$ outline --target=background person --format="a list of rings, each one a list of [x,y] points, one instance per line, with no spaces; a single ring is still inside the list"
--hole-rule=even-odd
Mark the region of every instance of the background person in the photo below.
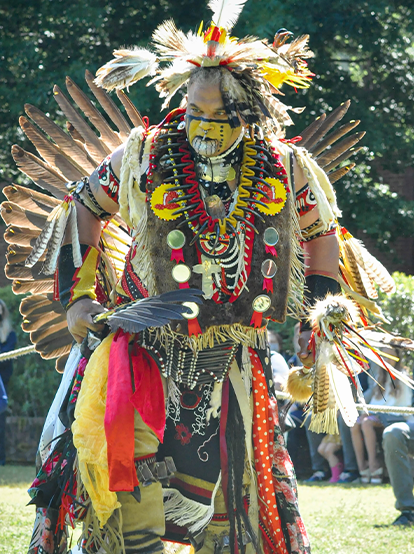
[[[378,441],[377,430],[382,430],[391,424],[405,419],[404,414],[390,413],[362,414],[351,431],[352,439],[362,483],[381,484],[383,479],[383,468],[377,452]],[[372,364],[372,370],[377,383],[372,389],[368,389],[365,395],[366,401],[371,404],[381,406],[398,407],[411,406],[412,390],[399,379],[392,380],[386,371],[376,364]],[[383,352],[399,359],[399,353],[397,349],[382,348]],[[401,362],[387,358],[389,364],[401,371]]]
[[[9,312],[4,301],[0,299],[0,353],[8,352],[14,349],[16,342],[16,333],[13,331]],[[6,461],[6,446],[5,441],[6,419],[6,411],[3,411],[0,415],[0,465],[5,465]],[[0,376],[7,391],[8,383],[13,371],[13,363],[11,359],[0,362]]]

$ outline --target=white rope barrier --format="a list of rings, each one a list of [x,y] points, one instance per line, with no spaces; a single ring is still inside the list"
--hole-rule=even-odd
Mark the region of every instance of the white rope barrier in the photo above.
[[[380,406],[367,404],[365,407],[369,412],[387,413],[410,414],[414,414],[414,407],[407,407],[385,406]],[[360,411],[364,411],[364,406],[361,404],[356,404],[357,409]]]
[[[0,354],[0,362],[7,360],[16,358],[30,353],[35,352],[35,345],[28,345],[30,346],[22,347],[22,348]]]

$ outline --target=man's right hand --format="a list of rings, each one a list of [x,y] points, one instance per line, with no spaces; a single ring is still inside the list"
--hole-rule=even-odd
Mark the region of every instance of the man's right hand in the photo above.
[[[67,311],[67,322],[69,331],[77,342],[80,343],[83,341],[87,334],[88,329],[99,332],[104,328],[104,324],[95,324],[93,321],[93,317],[100,313],[107,311],[98,302],[89,298],[84,298],[74,303]]]

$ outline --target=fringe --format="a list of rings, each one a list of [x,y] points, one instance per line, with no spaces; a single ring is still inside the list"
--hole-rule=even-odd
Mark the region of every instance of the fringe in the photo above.
[[[210,522],[214,514],[214,503],[217,492],[221,483],[221,472],[213,491],[210,506],[205,506],[186,498],[176,489],[164,489],[164,510],[166,520],[171,522],[177,525],[187,527],[188,531],[191,535],[195,535],[206,527]]]
[[[296,210],[293,191],[291,191],[290,212],[292,229],[290,242],[291,250],[291,265],[289,285],[288,296],[288,315],[296,319],[302,319],[305,315],[303,301],[303,293],[305,280],[304,275],[305,265],[303,248],[301,244],[301,233],[298,213]]]
[[[158,295],[158,292],[155,285],[154,274],[151,257],[148,247],[148,228],[147,224],[148,216],[147,210],[144,206],[144,209],[134,231],[133,241],[136,247],[136,254],[131,260],[132,267],[137,275],[139,275],[150,296]]]
[[[125,554],[125,549],[122,531],[122,511],[118,508],[114,510],[110,523],[106,523],[101,529],[98,517],[93,507],[91,500],[81,479],[77,456],[74,466],[77,482],[77,496],[76,500],[84,507],[85,513],[85,517],[79,516],[82,521],[83,527],[79,542],[84,541],[83,548],[87,554],[96,554],[96,552],[108,554],[118,553]]]
[[[161,328],[154,328],[150,329],[150,343],[154,340],[159,341],[166,350],[173,340],[179,340],[182,347],[188,346],[195,353],[207,348],[212,348],[215,344],[224,342],[230,340],[247,347],[265,349],[267,344],[267,334],[266,327],[256,328],[245,326],[237,323],[235,324],[208,327],[200,336],[189,336],[174,332],[169,325]]]
[[[167,383],[168,396],[167,399],[166,413],[169,415],[173,413],[179,414],[181,406],[180,405],[180,401],[181,393],[177,385],[171,377],[169,377]]]
[[[328,408],[324,411],[320,413],[312,414],[311,418],[311,422],[308,429],[316,433],[339,434],[339,431],[337,421],[337,415],[338,407]]]
[[[145,136],[145,129],[141,126],[132,130],[125,147],[121,169],[119,197],[120,214],[123,219],[130,228],[135,228],[139,225],[141,217],[145,211],[145,201],[146,195],[139,188],[141,176],[140,165],[140,160],[141,150]]]

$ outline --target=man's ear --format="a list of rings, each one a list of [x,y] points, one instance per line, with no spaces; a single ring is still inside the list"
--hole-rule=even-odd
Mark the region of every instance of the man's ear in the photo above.
[[[187,107],[188,101],[188,94],[185,94],[182,99],[179,106],[180,109],[185,109]]]

